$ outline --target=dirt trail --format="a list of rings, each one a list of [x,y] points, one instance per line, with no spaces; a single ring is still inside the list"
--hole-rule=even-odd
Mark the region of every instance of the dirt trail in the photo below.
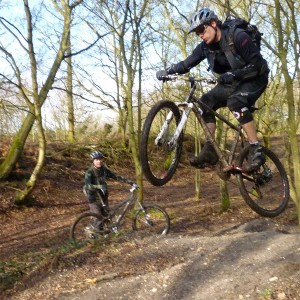
[[[35,300],[88,299],[141,299],[145,300],[176,299],[224,299],[228,300],[243,299],[300,299],[300,244],[296,206],[291,202],[283,214],[273,219],[262,218],[251,210],[240,197],[235,178],[228,180],[228,187],[231,205],[227,212],[220,213],[219,190],[219,179],[215,172],[209,170],[201,172],[201,200],[195,199],[194,170],[187,166],[180,166],[172,180],[163,187],[154,187],[145,182],[145,202],[157,204],[165,208],[170,216],[172,225],[170,234],[159,239],[141,237],[130,233],[109,239],[102,243],[78,249],[68,243],[69,229],[76,216],[88,208],[82,193],[82,171],[85,167],[80,159],[70,161],[68,156],[65,163],[49,163],[34,193],[34,201],[31,207],[18,209],[9,206],[14,190],[7,188],[6,183],[0,186],[0,299]],[[111,184],[110,199],[112,205],[120,200],[128,186]],[[125,168],[116,170],[121,174],[134,178],[134,171]],[[46,192],[44,185],[50,181],[51,185]]]
[[[298,233],[288,234],[276,231],[273,224],[267,224],[265,220],[255,220],[225,235],[210,237],[182,237],[175,235],[154,242],[149,241],[151,250],[153,256],[162,249],[169,254],[169,260],[173,257],[179,257],[180,262],[158,272],[150,272],[144,275],[130,276],[121,277],[116,274],[108,274],[104,277],[93,278],[95,283],[90,284],[87,290],[66,296],[60,298],[65,299],[81,300],[106,299],[138,299],[153,300],[166,299],[170,300],[183,299],[300,299],[300,241]],[[257,232],[257,227],[261,227],[262,232]]]

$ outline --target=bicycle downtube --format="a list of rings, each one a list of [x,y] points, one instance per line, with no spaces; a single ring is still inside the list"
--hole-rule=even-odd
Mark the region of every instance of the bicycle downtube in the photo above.
[[[202,117],[203,116],[199,116],[199,112],[195,111],[197,118],[200,123],[205,134],[205,135],[212,144],[222,164],[224,168],[229,168],[230,166],[227,161],[220,149],[216,142],[214,138],[211,134],[207,126]]]
[[[132,203],[133,199],[133,194],[127,201],[126,203],[125,201],[125,204],[121,214],[118,217],[116,223],[119,224],[119,223],[124,217],[127,211],[130,204]]]

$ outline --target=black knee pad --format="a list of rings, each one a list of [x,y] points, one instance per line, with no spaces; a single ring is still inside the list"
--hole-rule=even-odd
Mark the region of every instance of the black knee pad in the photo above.
[[[239,122],[239,123],[243,125],[244,124],[249,123],[247,122],[253,121],[253,117],[251,113],[248,108],[249,107],[243,107],[241,108],[230,108],[231,111],[234,116]]]

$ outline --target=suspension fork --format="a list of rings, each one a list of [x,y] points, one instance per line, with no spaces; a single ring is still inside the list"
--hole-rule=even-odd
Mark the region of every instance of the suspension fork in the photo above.
[[[168,143],[169,146],[173,149],[174,149],[181,134],[187,122],[189,115],[191,111],[194,107],[194,104],[190,102],[191,103],[183,102],[185,103],[181,103],[177,104],[178,107],[182,106],[186,107],[185,108],[182,113],[180,121],[175,131],[173,136],[169,142]]]
[[[168,146],[172,149],[176,148],[177,142],[178,140],[188,119],[190,112],[190,111],[194,109],[194,105],[192,101],[191,100],[196,89],[196,85],[194,81],[191,81],[191,87],[189,93],[186,98],[184,102],[176,102],[177,107],[181,107],[181,106],[185,107],[182,114],[180,121],[175,131],[173,136],[169,142],[168,141]],[[155,144],[159,144],[160,141],[164,135],[167,130],[170,123],[173,117],[173,113],[174,112],[170,111],[167,116],[165,121],[156,139],[155,140]]]
[[[171,110],[167,115],[165,122],[164,122],[158,135],[155,140],[155,144],[158,145],[160,142],[163,136],[164,136],[173,117],[173,113]]]
[[[191,110],[193,109],[194,105],[193,103],[184,103],[180,102],[175,104],[179,107],[181,106],[185,106],[185,109],[184,109],[179,123],[175,130],[174,134],[168,144],[172,149],[175,148],[178,139],[188,119]],[[158,135],[155,140],[155,145],[159,144],[168,129],[170,123],[173,117],[173,113],[171,110],[167,115],[165,122],[164,122]]]
[[[138,205],[139,208],[144,212],[145,212],[145,210],[144,206],[141,201],[137,198],[136,201]]]

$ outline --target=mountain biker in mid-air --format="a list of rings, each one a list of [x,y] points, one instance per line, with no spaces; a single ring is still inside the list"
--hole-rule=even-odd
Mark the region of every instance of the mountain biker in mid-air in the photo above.
[[[228,34],[228,29],[222,27],[222,23],[214,12],[208,8],[204,8],[199,10],[191,20],[188,33],[195,32],[202,41],[186,59],[178,63],[173,65],[166,70],[157,71],[156,75],[158,80],[163,80],[165,76],[175,74],[184,74],[188,72],[206,58],[212,71],[220,75],[218,78],[218,84],[207,93],[202,96],[200,100],[205,103],[214,110],[227,106],[239,122],[246,133],[248,140],[251,145],[249,152],[247,171],[250,172],[256,170],[265,162],[265,158],[262,152],[262,148],[258,141],[255,123],[250,109],[266,88],[268,83],[268,75],[269,71],[267,63],[263,58],[250,36],[243,30],[239,29],[235,29],[233,41],[236,53],[229,51],[227,36]],[[210,142],[207,140],[199,155],[190,160],[191,165],[198,168],[203,168],[208,165],[215,165],[218,161],[218,156]],[[214,135],[216,128],[216,120],[214,115],[200,105],[203,112],[203,117],[208,127],[211,134]]]

